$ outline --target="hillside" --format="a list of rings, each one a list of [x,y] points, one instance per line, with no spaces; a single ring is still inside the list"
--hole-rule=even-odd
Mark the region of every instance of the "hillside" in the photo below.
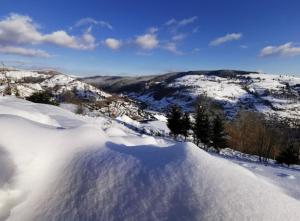
[[[143,102],[151,109],[162,111],[166,109],[170,104],[177,104],[189,111],[193,111],[198,96],[205,94],[210,99],[223,107],[228,116],[234,116],[239,110],[244,109],[261,112],[267,115],[275,115],[282,118],[289,118],[291,119],[298,118],[300,113],[300,78],[286,75],[273,75],[251,72],[228,70],[218,70],[216,71],[194,71],[178,73],[171,73],[163,75],[133,78],[124,77],[112,78],[108,81],[103,77],[96,77],[83,79],[84,82],[88,82],[100,88],[110,88],[110,92],[115,92],[127,94],[130,97]]]
[[[283,220],[296,221],[300,215],[300,192],[299,181],[300,177],[298,169],[289,169],[278,167],[267,167],[249,162],[226,159],[206,153],[191,143],[178,143],[165,139],[138,134],[117,121],[102,117],[92,117],[77,115],[58,107],[33,103],[12,97],[0,97],[0,202],[0,221],[9,221],[70,220],[74,221],[115,220],[197,220],[205,221],[214,220],[229,220],[233,221],[248,220],[278,221]]]
[[[139,103],[126,97],[109,94],[87,83],[82,82],[75,78],[55,71],[32,71],[20,70],[2,69],[0,72],[0,95],[4,96],[11,95],[15,95],[21,98],[26,98],[37,92],[47,91],[51,93],[54,100],[58,103],[63,103],[72,104],[73,107],[69,105],[70,108],[76,110],[80,105],[81,112],[85,112],[86,114],[98,116],[99,115],[115,116],[116,117],[125,114],[134,118],[147,119],[151,118],[151,114],[144,112],[140,107]]]
[[[35,92],[46,90],[50,90],[54,95],[60,95],[69,91],[75,91],[78,97],[81,97],[87,99],[101,100],[102,99],[110,96],[109,94],[102,91],[90,85],[77,80],[70,76],[54,71],[36,71],[14,70],[0,70],[0,94],[4,95],[8,93],[14,95],[19,94],[17,95],[21,97],[25,97],[29,96]]]

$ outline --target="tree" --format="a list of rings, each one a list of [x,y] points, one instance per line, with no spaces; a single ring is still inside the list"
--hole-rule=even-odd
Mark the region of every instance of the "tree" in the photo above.
[[[189,113],[185,112],[183,116],[181,121],[182,129],[181,133],[185,138],[185,142],[188,136],[189,132],[189,131],[191,128],[191,123],[189,115]]]
[[[194,137],[195,140],[197,145],[201,142],[207,145],[209,144],[210,138],[210,124],[208,115],[206,110],[204,106],[199,105],[197,109],[195,118],[195,122],[193,127]]]
[[[213,120],[212,133],[212,138],[213,146],[219,149],[220,148],[224,148],[228,145],[227,144],[225,136],[224,125],[223,121],[219,115],[216,115],[215,119]]]
[[[182,124],[181,126],[182,113],[180,109],[180,108],[175,105],[173,105],[168,112],[167,117],[167,125],[171,132],[171,133],[174,137],[176,139],[178,135],[182,133]]]
[[[281,164],[284,163],[288,165],[289,167],[292,164],[297,164],[299,159],[298,160],[299,155],[299,151],[295,146],[295,145],[291,143],[286,149],[282,150],[282,151],[276,159],[277,162]]]
[[[57,105],[57,102],[53,99],[53,95],[50,92],[46,91],[39,91],[41,92],[36,92],[34,93],[30,96],[26,98],[28,100],[35,103],[42,103],[46,104]]]

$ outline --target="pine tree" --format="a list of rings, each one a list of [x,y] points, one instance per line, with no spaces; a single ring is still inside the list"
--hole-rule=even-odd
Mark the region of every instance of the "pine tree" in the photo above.
[[[185,142],[188,136],[189,131],[191,128],[191,123],[189,115],[187,112],[185,112],[183,118],[182,116],[182,120],[180,121],[182,121],[181,126],[182,124],[182,129],[181,133],[185,138]]]
[[[178,135],[182,133],[182,124],[181,126],[182,113],[179,107],[178,107],[174,105],[174,106],[171,107],[167,115],[167,125],[171,132],[171,133],[174,137],[176,139]]]
[[[226,146],[226,141],[224,129],[224,125],[222,120],[220,116],[218,115],[217,114],[213,121],[212,132],[212,139],[213,145],[214,147],[219,149],[220,148],[225,148]]]
[[[298,160],[299,150],[296,149],[298,148],[295,148],[294,144],[289,144],[289,146],[281,152],[279,156],[276,159],[277,162],[281,164],[284,163],[288,165],[289,167],[292,164],[297,164],[299,159]]]
[[[195,118],[195,123],[193,128],[194,136],[196,140],[196,144],[199,145],[200,141],[201,142],[207,145],[208,145],[210,140],[210,126],[208,114],[203,106],[199,105],[197,109],[196,115]]]

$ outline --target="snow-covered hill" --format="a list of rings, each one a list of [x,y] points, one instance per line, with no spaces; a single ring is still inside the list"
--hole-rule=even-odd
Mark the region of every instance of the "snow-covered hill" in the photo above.
[[[127,118],[116,120],[100,117],[93,118],[74,114],[58,107],[33,103],[12,97],[0,97],[0,221],[53,221],[70,220],[74,221],[117,220],[181,220],[222,221],[258,220],[271,221],[282,220],[297,221],[300,215],[300,172],[295,169],[271,168],[260,165],[257,170],[244,165],[240,166],[241,161],[237,162],[211,155],[203,151],[191,143],[174,143],[166,139],[139,134],[118,122],[122,120],[134,124]],[[292,174],[292,176],[281,176],[277,174]]]
[[[275,75],[227,70],[221,70],[217,71],[197,71],[174,73],[156,76],[138,77],[136,79],[116,78],[109,79],[113,91],[125,93],[133,98],[146,103],[150,109],[159,110],[163,110],[171,104],[176,104],[181,106],[188,110],[193,111],[197,97],[202,94],[206,94],[210,98],[223,106],[228,116],[232,116],[238,111],[242,109],[247,109],[261,112],[267,115],[274,114],[283,118],[299,118],[300,114],[300,78],[286,75]],[[106,77],[93,77],[85,80],[86,82],[95,81],[94,85],[103,88],[102,81]],[[105,85],[106,89],[110,86]]]
[[[14,70],[0,70],[0,96],[12,94],[22,98],[26,98],[36,92],[47,91],[54,95],[58,103],[63,103],[62,106],[66,107],[65,103],[72,103],[74,107],[72,107],[75,112],[78,108],[76,106],[81,105],[84,113],[95,116],[102,115],[118,117],[125,114],[133,118],[138,118],[143,120],[153,118],[152,115],[142,110],[139,103],[131,99],[115,95],[113,96],[87,83],[81,81],[73,77],[54,71],[36,71]]]
[[[4,95],[8,93],[22,97],[26,97],[38,91],[49,90],[55,95],[60,95],[68,91],[72,91],[76,92],[77,96],[88,99],[99,100],[110,96],[110,94],[104,92],[86,83],[79,81],[75,78],[57,72],[51,71],[35,71],[13,70],[9,70],[7,71],[0,71],[0,94]]]

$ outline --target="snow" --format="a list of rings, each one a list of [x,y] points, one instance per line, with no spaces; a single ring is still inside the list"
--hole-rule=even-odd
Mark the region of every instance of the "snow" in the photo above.
[[[299,172],[275,167],[270,170],[253,170],[237,163],[243,161],[228,160],[205,152],[191,143],[174,143],[163,139],[136,133],[120,123],[122,121],[139,127],[144,125],[124,116],[116,121],[110,119],[81,116],[58,107],[32,103],[12,97],[0,98],[0,221],[35,221],[70,220],[74,221],[115,220],[261,220],[271,221],[282,220],[296,221],[300,215],[299,188]],[[270,173],[278,172],[277,179],[282,179],[281,183],[270,179]],[[291,181],[297,187],[291,189]],[[283,183],[289,183],[285,189]]]
[[[211,75],[186,75],[175,79],[165,85],[161,82],[162,87],[174,91],[159,99],[155,99],[152,91],[139,94],[133,93],[129,94],[129,96],[144,102],[153,110],[165,110],[171,104],[175,104],[180,106],[186,111],[194,111],[195,101],[199,95],[205,95],[223,106],[225,110],[225,114],[229,117],[233,116],[240,110],[245,109],[255,111],[260,111],[267,116],[275,115],[280,118],[299,119],[300,111],[300,98],[299,93],[300,77],[285,75],[256,74],[239,75],[232,77],[222,77]]]
[[[39,72],[30,71],[20,70],[22,71],[16,70],[14,71],[7,71],[6,73],[6,77],[12,78],[15,79],[21,79],[25,77],[43,77],[43,78],[47,77],[47,75],[41,74],[37,73]]]
[[[58,73],[53,73],[33,71],[17,70],[13,71],[8,71],[0,73],[0,94],[4,92],[8,82],[9,82],[13,93],[17,90],[21,97],[25,97],[29,96],[35,92],[40,91],[47,89],[50,89],[52,93],[56,94],[62,94],[68,91],[76,90],[78,96],[89,98],[93,98],[97,100],[101,100],[104,98],[112,96],[88,84],[82,82],[70,76]],[[24,83],[25,77],[30,77],[30,79],[27,79]],[[40,83],[34,83],[34,81],[38,81]],[[26,83],[27,80],[30,83]]]
[[[285,166],[277,165],[275,161],[269,159],[268,164],[260,163],[259,161],[259,157],[243,153],[226,148],[227,149],[221,150],[221,155],[233,162],[249,170],[257,175],[262,176],[272,183],[283,188],[285,192],[296,199],[300,200],[300,165],[293,165],[288,168]]]
[[[226,78],[216,77],[217,76],[195,75],[187,75],[176,80],[175,84],[171,84],[168,86],[173,87],[187,86],[191,88],[187,92],[191,94],[196,98],[200,94],[206,93],[207,96],[213,98],[217,100],[227,101],[232,103],[236,103],[239,97],[240,97],[247,93],[239,85],[235,84],[230,84]]]

